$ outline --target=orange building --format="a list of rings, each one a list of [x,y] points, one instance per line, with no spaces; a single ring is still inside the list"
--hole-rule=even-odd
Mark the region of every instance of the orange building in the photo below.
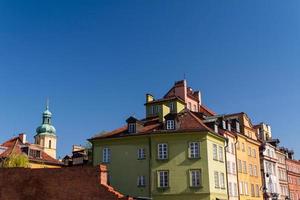
[[[249,117],[244,113],[239,113],[235,114],[227,115],[225,117],[229,124],[231,131],[236,132],[237,137],[236,148],[237,166],[238,172],[239,196],[241,200],[254,200],[263,199],[262,190],[261,166],[260,165],[259,151],[260,143],[257,137],[257,134],[253,126]]]

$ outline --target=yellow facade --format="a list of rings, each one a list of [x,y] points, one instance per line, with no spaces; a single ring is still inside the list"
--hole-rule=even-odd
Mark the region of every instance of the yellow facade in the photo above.
[[[243,116],[242,123],[243,125],[243,129],[240,134],[237,134],[237,141],[236,148],[238,176],[240,200],[254,200],[263,199],[262,190],[262,182],[260,168],[259,148],[260,144],[257,140],[255,131],[251,127],[251,123],[247,117]]]
[[[42,168],[61,168],[61,166],[59,165],[53,165],[38,163],[30,162],[29,164],[29,168],[35,169]]]

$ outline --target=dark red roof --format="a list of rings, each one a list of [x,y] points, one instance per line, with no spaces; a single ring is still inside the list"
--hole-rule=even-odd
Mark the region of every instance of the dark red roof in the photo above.
[[[166,130],[164,127],[164,123],[160,122],[158,118],[154,118],[146,119],[140,120],[145,123],[144,124],[138,131],[137,129],[137,133],[128,133],[127,126],[125,126],[104,134],[96,136],[90,139],[91,140],[106,138],[120,137],[133,136],[151,134],[158,134],[164,132],[183,132],[198,131],[196,132],[203,131],[208,131],[212,133],[214,133],[214,131],[210,128],[204,124],[202,120],[190,111],[186,109],[181,112],[176,114],[175,113],[175,118],[177,126],[176,125],[176,130]]]

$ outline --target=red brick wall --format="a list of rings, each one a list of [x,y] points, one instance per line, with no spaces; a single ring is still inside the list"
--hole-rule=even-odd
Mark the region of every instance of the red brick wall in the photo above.
[[[0,169],[0,199],[3,200],[55,200],[112,200],[118,199],[118,197],[111,189],[100,184],[100,174],[99,167],[69,167],[71,168],[53,169],[26,169],[22,168]]]

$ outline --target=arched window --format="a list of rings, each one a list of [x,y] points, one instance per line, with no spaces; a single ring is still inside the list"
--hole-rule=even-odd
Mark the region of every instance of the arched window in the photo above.
[[[49,140],[49,148],[51,148],[51,140]]]

